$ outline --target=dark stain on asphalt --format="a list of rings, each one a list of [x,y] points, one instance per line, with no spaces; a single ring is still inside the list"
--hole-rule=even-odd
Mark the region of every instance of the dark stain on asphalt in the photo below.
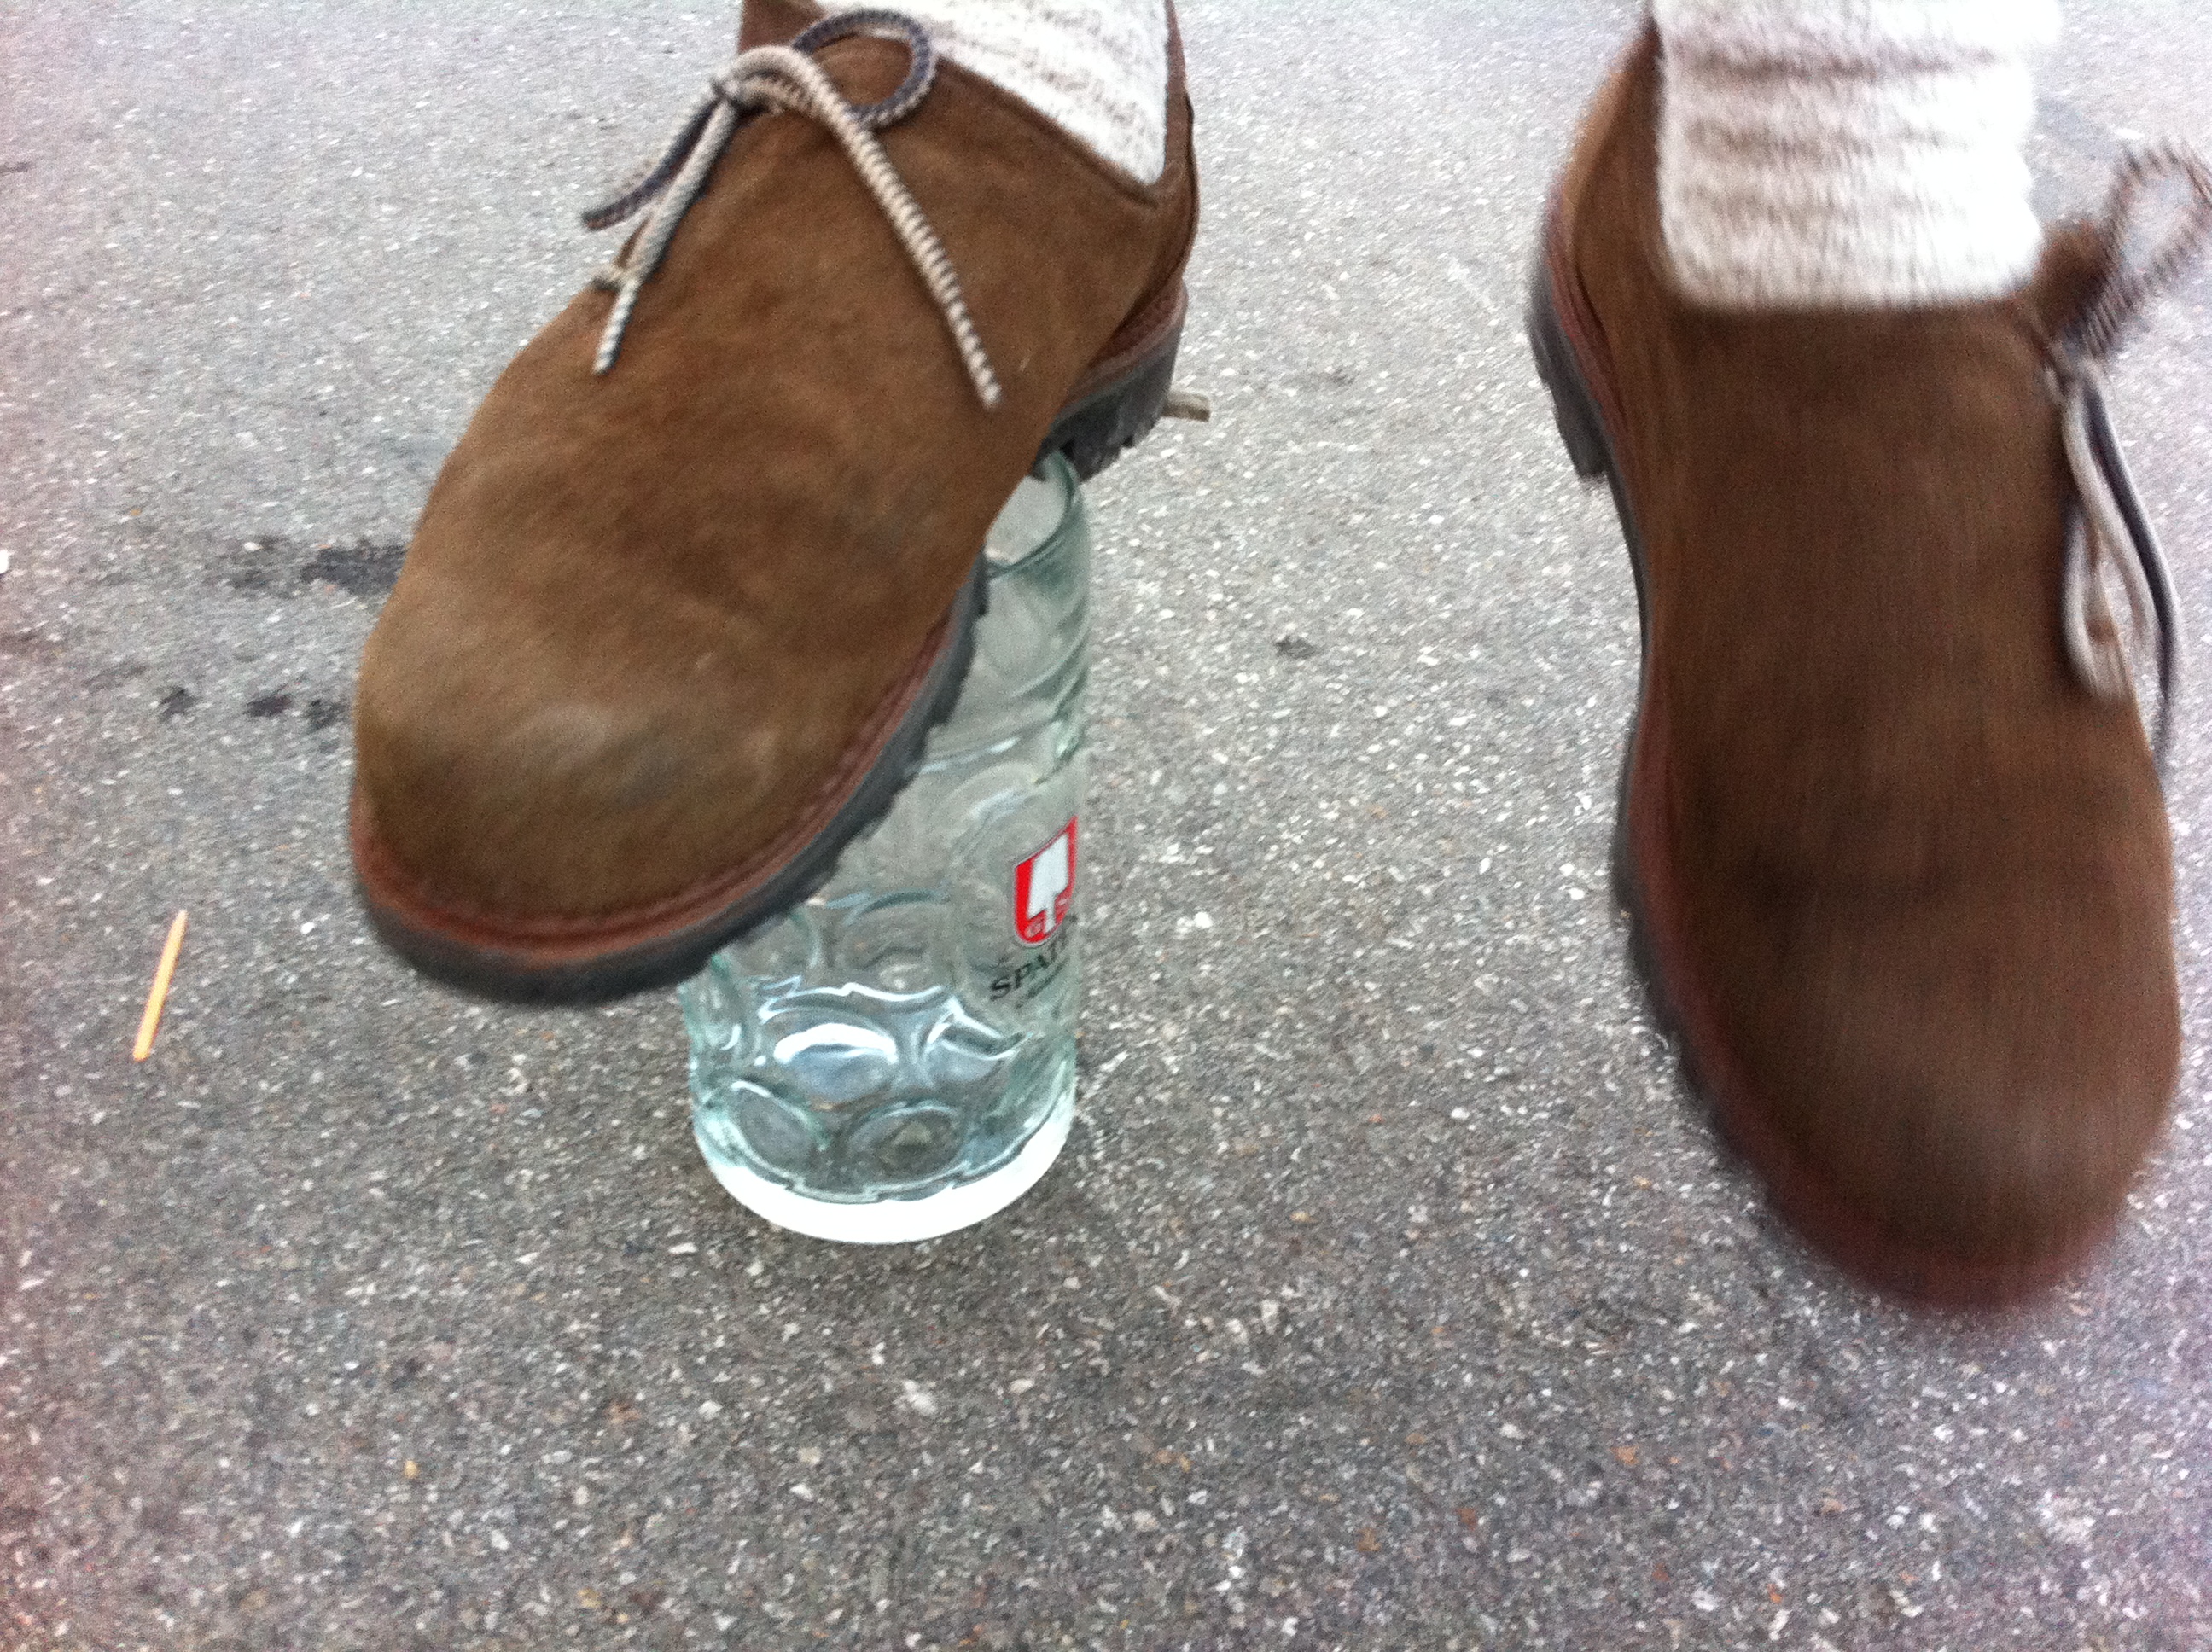
[[[389,592],[398,576],[407,546],[399,541],[374,541],[363,538],[347,546],[330,542],[315,546],[312,557],[299,568],[302,582],[324,581],[364,599],[380,598]]]
[[[319,582],[364,600],[380,601],[395,583],[407,549],[404,542],[360,538],[347,544],[328,540],[310,545],[281,536],[264,536],[238,542],[220,553],[214,568],[214,582],[238,594],[292,598]]]
[[[34,629],[26,629],[0,634],[0,655],[51,660],[64,652],[65,646],[59,639],[46,636]]]

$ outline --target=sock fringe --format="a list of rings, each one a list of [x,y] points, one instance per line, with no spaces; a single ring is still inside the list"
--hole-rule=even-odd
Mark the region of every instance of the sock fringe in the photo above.
[[[1656,0],[1665,71],[1659,149],[1662,222],[1676,276],[1692,300],[1722,307],[1857,307],[1979,301],[2014,289],[2033,274],[2043,243],[2021,149],[2034,114],[2029,53],[2052,37],[2057,16],[2051,0]]]

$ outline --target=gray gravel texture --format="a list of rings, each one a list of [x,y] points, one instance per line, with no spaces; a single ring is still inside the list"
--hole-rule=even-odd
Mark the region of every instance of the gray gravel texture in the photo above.
[[[2208,744],[2189,727],[2173,780],[2190,1050],[2179,1119],[2108,1256],[2032,1312],[1992,1323],[1911,1316],[1844,1284],[1778,1229],[1700,1117],[1629,974],[1603,869],[1636,648],[1631,581],[1609,509],[1570,476],[1518,333],[1522,281],[1544,191],[1594,81],[1636,22],[1625,0],[1340,5],[1193,0],[1186,14],[1208,190],[1186,377],[1217,398],[1212,426],[1170,429],[1095,488],[1101,548],[1083,1114],[1062,1166],[984,1229],[915,1248],[860,1253],[778,1236],[720,1193],[688,1136],[682,1030],[670,996],[582,1015],[488,1011],[418,985],[365,938],[342,844],[352,665],[437,464],[496,369],[599,258],[570,212],[646,151],[727,49],[729,15],[665,4],[40,4],[0,2],[0,1646],[114,1649],[941,1648],[2212,1648],[2212,1108],[2206,1106]],[[2035,154],[2053,208],[2093,202],[2122,128],[2205,135],[2212,13],[2191,0],[2081,4],[2050,71]],[[2160,310],[2122,372],[2118,395],[2200,635],[2212,628],[2212,282],[2200,276]],[[155,1058],[125,1056],[164,925],[183,906],[194,922]]]

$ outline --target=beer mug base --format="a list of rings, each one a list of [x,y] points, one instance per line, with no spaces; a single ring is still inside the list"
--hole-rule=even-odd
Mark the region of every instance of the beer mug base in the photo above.
[[[1041,1180],[1062,1151],[1073,1120],[1074,1087],[1071,1071],[1062,1093],[1019,1152],[992,1173],[917,1199],[842,1202],[811,1198],[780,1185],[715,1151],[702,1135],[700,1145],[711,1170],[724,1188],[748,1210],[779,1228],[812,1238],[853,1244],[910,1243],[941,1236],[979,1224],[1013,1203]]]

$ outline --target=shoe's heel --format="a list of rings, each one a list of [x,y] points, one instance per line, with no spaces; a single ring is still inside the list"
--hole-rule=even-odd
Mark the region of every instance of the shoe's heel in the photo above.
[[[1033,475],[1054,452],[1063,452],[1082,482],[1102,471],[1153,428],[1164,414],[1171,387],[1182,329],[1179,313],[1172,328],[1121,376],[1062,410],[1040,446]]]
[[[1527,317],[1528,336],[1538,373],[1551,396],[1557,428],[1576,471],[1588,483],[1602,480],[1608,484],[1627,546],[1637,595],[1644,663],[1649,659],[1650,613],[1644,578],[1642,542],[1596,403],[1557,312],[1548,260],[1540,255],[1532,273]],[[1631,721],[1616,788],[1616,810],[1610,857],[1611,890],[1616,905],[1630,915],[1628,943],[1631,966],[1644,981],[1656,1004],[1664,1004],[1641,914],[1643,908],[1631,847],[1629,803],[1639,713]],[[1643,695],[1640,680],[1636,702],[1640,708]]]
[[[1549,273],[1540,259],[1532,277],[1527,322],[1529,342],[1538,372],[1552,398],[1556,427],[1577,473],[1586,481],[1595,481],[1609,473],[1609,458],[1597,410],[1583,384],[1557,314],[1551,291]]]

